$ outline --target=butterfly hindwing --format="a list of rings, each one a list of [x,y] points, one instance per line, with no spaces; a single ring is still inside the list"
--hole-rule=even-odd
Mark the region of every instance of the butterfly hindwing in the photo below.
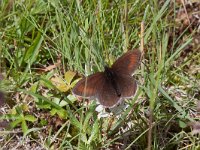
[[[121,97],[124,98],[129,98],[135,95],[135,93],[137,89],[137,84],[135,80],[134,80],[132,76],[121,74],[117,74],[116,79],[117,79],[117,83],[119,88],[120,94],[121,92]]]
[[[101,90],[100,88],[100,90],[97,95],[97,100],[98,98],[99,103],[105,107],[109,107],[109,108],[114,106],[119,103],[119,102],[121,98],[122,97],[117,96],[117,94],[114,88],[113,87],[112,82],[111,84],[110,80],[106,80],[106,83],[105,81],[103,85]]]

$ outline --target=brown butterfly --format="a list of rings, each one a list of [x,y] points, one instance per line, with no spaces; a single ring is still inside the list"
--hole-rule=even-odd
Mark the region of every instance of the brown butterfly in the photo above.
[[[72,90],[73,94],[79,96],[86,98],[94,99],[98,99],[98,100],[102,106],[107,107],[113,107],[119,103],[125,98],[129,98],[133,96],[134,96],[135,92],[136,92],[137,86],[136,82],[132,77],[133,72],[136,70],[140,62],[141,52],[137,49],[136,49],[132,51],[129,51],[123,55],[118,59],[116,61],[109,69],[109,67],[105,67],[105,71],[103,72],[98,72],[80,80],[75,86]]]

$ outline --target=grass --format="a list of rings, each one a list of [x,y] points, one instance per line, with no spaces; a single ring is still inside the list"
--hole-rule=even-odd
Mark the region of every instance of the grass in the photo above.
[[[200,120],[196,114],[196,105],[199,93],[199,72],[197,71],[199,59],[199,53],[195,51],[185,56],[181,56],[193,42],[193,37],[197,30],[193,27],[193,33],[189,32],[189,27],[180,33],[176,34],[177,29],[175,20],[177,10],[183,6],[169,0],[165,1],[150,1],[146,0],[128,1],[58,1],[54,0],[50,1],[35,0],[20,1],[2,0],[1,4],[0,31],[1,42],[0,51],[0,71],[4,78],[0,83],[0,90],[6,93],[6,104],[1,106],[1,125],[6,120],[10,125],[0,132],[2,149],[16,148],[47,149],[129,149],[195,149],[199,148],[198,136],[191,134],[189,123]],[[127,50],[140,47],[140,25],[143,20],[145,24],[144,39],[144,53],[141,67],[134,73],[139,85],[138,91],[133,99],[127,101],[128,107],[115,113],[103,112],[109,117],[103,117],[102,113],[95,111],[97,104],[93,100],[88,104],[87,100],[80,101],[71,94],[71,89],[78,80],[80,74],[85,76],[98,71],[102,71],[106,64],[110,65]],[[189,68],[192,63],[194,68]]]

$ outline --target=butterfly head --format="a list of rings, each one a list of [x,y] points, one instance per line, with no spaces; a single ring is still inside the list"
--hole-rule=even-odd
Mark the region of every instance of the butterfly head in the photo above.
[[[112,69],[107,66],[105,66],[105,70],[104,73],[106,77],[106,78],[110,80],[110,79],[114,79],[112,78],[116,75],[115,74]]]
[[[104,68],[104,69],[106,73],[109,69],[110,71],[110,69],[111,68],[106,65]]]

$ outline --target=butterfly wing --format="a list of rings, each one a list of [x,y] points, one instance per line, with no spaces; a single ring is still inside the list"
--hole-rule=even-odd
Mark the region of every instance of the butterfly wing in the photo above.
[[[113,107],[120,102],[121,98],[122,97],[117,96],[117,94],[115,90],[112,85],[111,81],[109,80],[105,80],[103,84],[103,85],[99,91],[98,96],[97,94],[97,98],[100,104],[103,105],[103,106],[108,108]]]
[[[72,90],[72,92],[74,95],[81,96],[87,98],[96,97],[97,94],[99,89],[100,89],[100,87],[104,81],[104,76],[102,72],[98,72],[80,80],[75,86]]]
[[[116,60],[116,62],[112,65],[112,69],[117,73],[122,73],[128,75],[132,75],[132,73],[133,73],[135,69],[137,69],[138,66],[140,62],[141,53],[140,50],[136,49],[132,51],[129,51]]]
[[[132,76],[122,74],[118,74],[116,77],[118,86],[119,88],[120,93],[121,91],[121,97],[124,98],[129,98],[135,95],[135,93],[137,89],[137,84],[135,80],[134,80]]]

